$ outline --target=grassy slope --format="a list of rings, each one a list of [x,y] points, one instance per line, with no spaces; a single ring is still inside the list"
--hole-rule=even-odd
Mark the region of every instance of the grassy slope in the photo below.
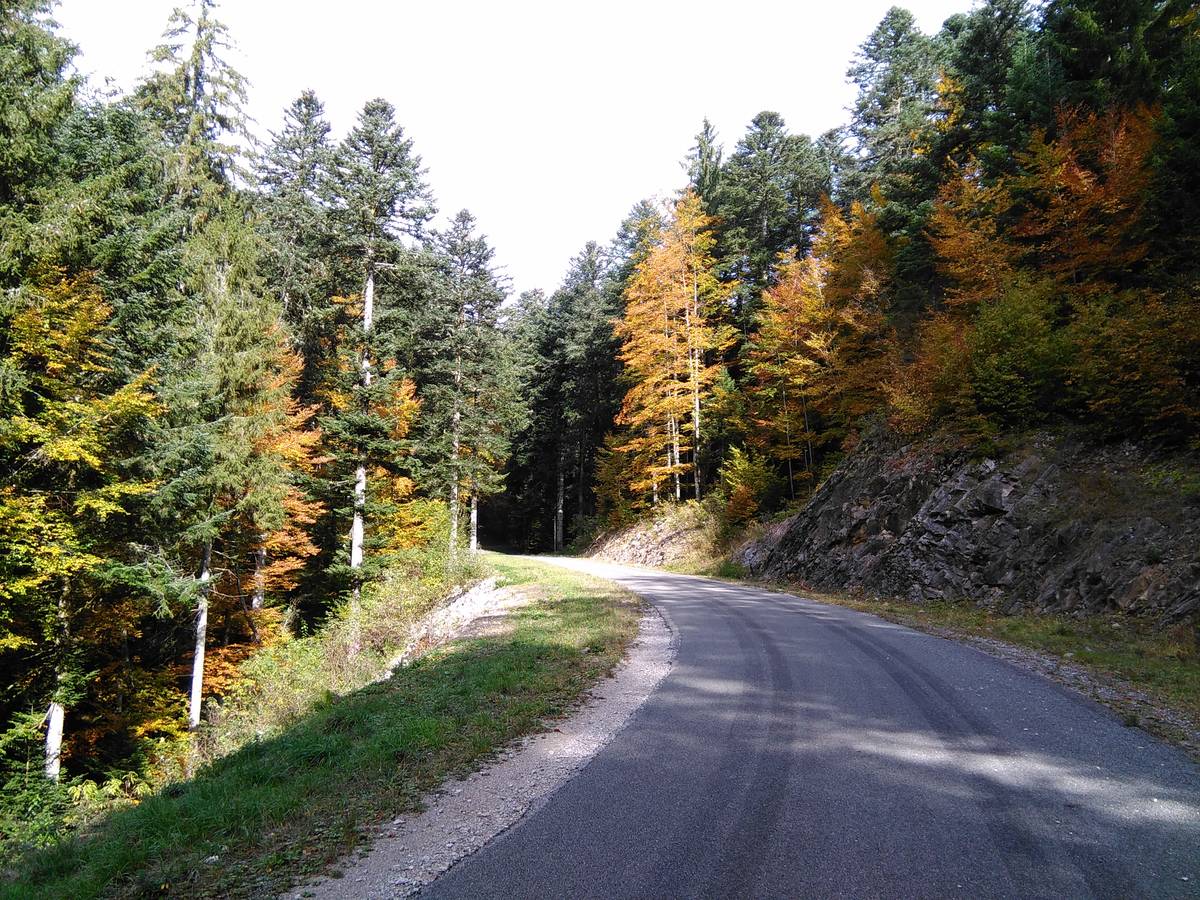
[[[340,697],[329,696],[286,732],[246,747],[216,762],[190,782],[170,787],[136,807],[114,812],[88,839],[76,838],[28,859],[15,880],[0,885],[4,897],[183,896],[258,896],[277,891],[301,876],[322,870],[357,843],[370,825],[399,812],[418,808],[420,796],[448,777],[471,770],[495,750],[564,713],[620,659],[637,626],[637,600],[610,583],[531,561],[492,557],[503,584],[521,585],[536,601],[512,614],[513,631],[500,637],[462,641],[428,655],[386,681]]]

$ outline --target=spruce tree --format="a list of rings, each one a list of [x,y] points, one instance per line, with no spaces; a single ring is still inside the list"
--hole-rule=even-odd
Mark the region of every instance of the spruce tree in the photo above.
[[[809,137],[790,134],[778,113],[763,111],[756,116],[722,168],[715,208],[708,206],[722,223],[717,252],[726,281],[741,283],[733,296],[732,319],[744,335],[751,330],[762,290],[770,284],[772,267],[779,254],[794,246],[804,251],[810,243],[821,197],[829,192],[829,172]]]
[[[328,301],[336,292],[330,216],[323,198],[330,185],[331,148],[328,137],[330,129],[322,105],[312,91],[305,91],[285,110],[283,126],[257,161],[255,172],[259,189],[257,228],[263,239],[262,271],[265,279],[281,302],[286,319],[296,337],[305,362],[301,390],[306,398],[312,397],[319,383],[336,330],[335,308]]]
[[[433,213],[429,191],[424,182],[420,157],[413,153],[411,141],[395,121],[395,110],[386,100],[376,99],[365,104],[356,125],[335,152],[322,192],[329,206],[339,294],[356,298],[353,306],[361,325],[348,331],[351,351],[356,355],[357,384],[353,402],[331,414],[325,426],[336,438],[335,449],[342,467],[352,471],[349,559],[352,595],[357,603],[365,554],[369,468],[380,461],[379,450],[389,431],[388,424],[372,411],[381,386],[377,385],[380,348],[392,342],[392,336],[377,329],[377,302],[382,302],[384,312],[395,311],[406,301],[402,296],[377,296],[379,287],[395,288],[412,252],[401,239],[422,240],[424,224]]]
[[[507,292],[492,266],[494,252],[484,237],[475,235],[475,219],[465,209],[456,215],[449,229],[436,235],[435,243],[440,267],[439,287],[419,322],[417,336],[418,382],[422,406],[419,422],[422,454],[427,478],[443,486],[450,511],[450,554],[456,554],[463,500],[470,511],[469,543],[473,551],[477,545],[477,512],[479,499],[502,490],[501,469],[508,456],[512,434],[523,413],[517,397],[516,369],[500,326],[500,307]]]

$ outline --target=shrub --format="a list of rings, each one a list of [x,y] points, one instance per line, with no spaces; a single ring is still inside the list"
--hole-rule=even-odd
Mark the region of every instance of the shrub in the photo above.
[[[1023,427],[1034,423],[1057,405],[1061,390],[1067,344],[1054,326],[1057,287],[1050,281],[1031,283],[1018,280],[995,299],[980,303],[970,341],[970,380],[977,408],[999,424]]]
[[[767,460],[761,456],[733,445],[720,470],[721,495],[723,504],[720,514],[722,533],[727,535],[751,521],[758,513],[760,509],[779,489],[779,478]]]

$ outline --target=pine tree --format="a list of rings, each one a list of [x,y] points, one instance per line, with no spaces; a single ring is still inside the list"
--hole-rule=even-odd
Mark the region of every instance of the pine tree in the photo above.
[[[573,258],[562,286],[549,298],[535,291],[522,296],[507,332],[519,360],[521,394],[529,410],[528,423],[516,439],[507,487],[515,508],[513,515],[532,536],[549,523],[550,546],[557,551],[566,545],[569,528],[578,534],[586,518],[595,513],[595,457],[621,403],[619,345],[612,328],[618,314],[610,255],[595,243],[589,243]]]
[[[702,200],[707,211],[714,213],[721,183],[722,151],[715,128],[706,117],[700,130],[695,137],[696,143],[689,152],[685,165],[690,187]]]
[[[476,548],[478,499],[502,490],[501,469],[508,456],[511,437],[523,413],[516,397],[516,370],[499,325],[499,313],[506,291],[492,264],[493,251],[484,237],[475,235],[475,219],[465,210],[458,213],[447,230],[438,234],[435,241],[439,263],[439,281],[434,298],[419,320],[416,375],[422,407],[421,443],[427,477],[444,486],[450,513],[449,547],[452,558],[459,545],[458,531],[464,497],[470,512],[469,546]]]
[[[178,197],[192,213],[191,229],[199,228],[222,202],[222,196],[243,173],[240,162],[241,146],[253,144],[244,108],[248,96],[246,79],[229,62],[225,55],[233,48],[227,27],[211,15],[216,0],[194,0],[193,12],[178,7],[170,15],[162,43],[152,50],[149,57],[156,68],[137,88],[135,103],[154,120],[173,149],[170,176]]]
[[[359,390],[357,403],[340,413],[341,421],[331,426],[339,433],[342,461],[354,469],[349,555],[353,595],[357,601],[364,559],[369,467],[376,461],[371,457],[372,443],[388,429],[371,412],[379,336],[376,330],[377,287],[384,274],[395,268],[404,251],[401,236],[420,238],[423,225],[432,214],[428,189],[424,183],[420,158],[412,152],[412,142],[395,121],[393,108],[386,100],[378,99],[366,103],[355,127],[337,149],[323,191],[330,210],[340,283],[357,294],[361,325],[350,342],[358,357]]]
[[[312,91],[305,91],[285,110],[284,123],[256,164],[260,214],[256,224],[264,243],[262,266],[264,278],[281,302],[285,318],[299,342],[304,362],[301,389],[306,397],[312,397],[317,389],[337,324],[329,298],[336,294],[330,217],[323,200],[329,186],[332,155],[323,106]]]
[[[4,139],[0,144],[0,215],[19,211],[34,200],[34,188],[49,181],[54,169],[54,136],[72,109],[77,83],[66,71],[74,53],[74,47],[54,33],[50,19],[53,3],[42,0],[16,0],[0,6],[0,77],[4,89],[0,93],[0,122],[4,122]]]
[[[718,251],[725,280],[741,282],[734,296],[733,319],[743,334],[751,330],[761,292],[771,281],[771,269],[778,254],[793,246],[805,250],[809,245],[816,222],[820,198],[829,192],[829,171],[809,137],[790,134],[778,113],[763,111],[756,116],[722,168],[714,213],[721,222]]]

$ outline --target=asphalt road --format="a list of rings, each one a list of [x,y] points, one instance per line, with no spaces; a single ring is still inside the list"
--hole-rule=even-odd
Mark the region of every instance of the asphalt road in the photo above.
[[[1200,897],[1200,765],[1067,690],[970,647],[909,630],[874,617],[785,595],[696,578],[567,559],[570,566],[616,580],[656,604],[678,634],[675,668],[613,741],[540,809],[433,883],[421,896],[433,898],[607,897],[1021,897]]]

